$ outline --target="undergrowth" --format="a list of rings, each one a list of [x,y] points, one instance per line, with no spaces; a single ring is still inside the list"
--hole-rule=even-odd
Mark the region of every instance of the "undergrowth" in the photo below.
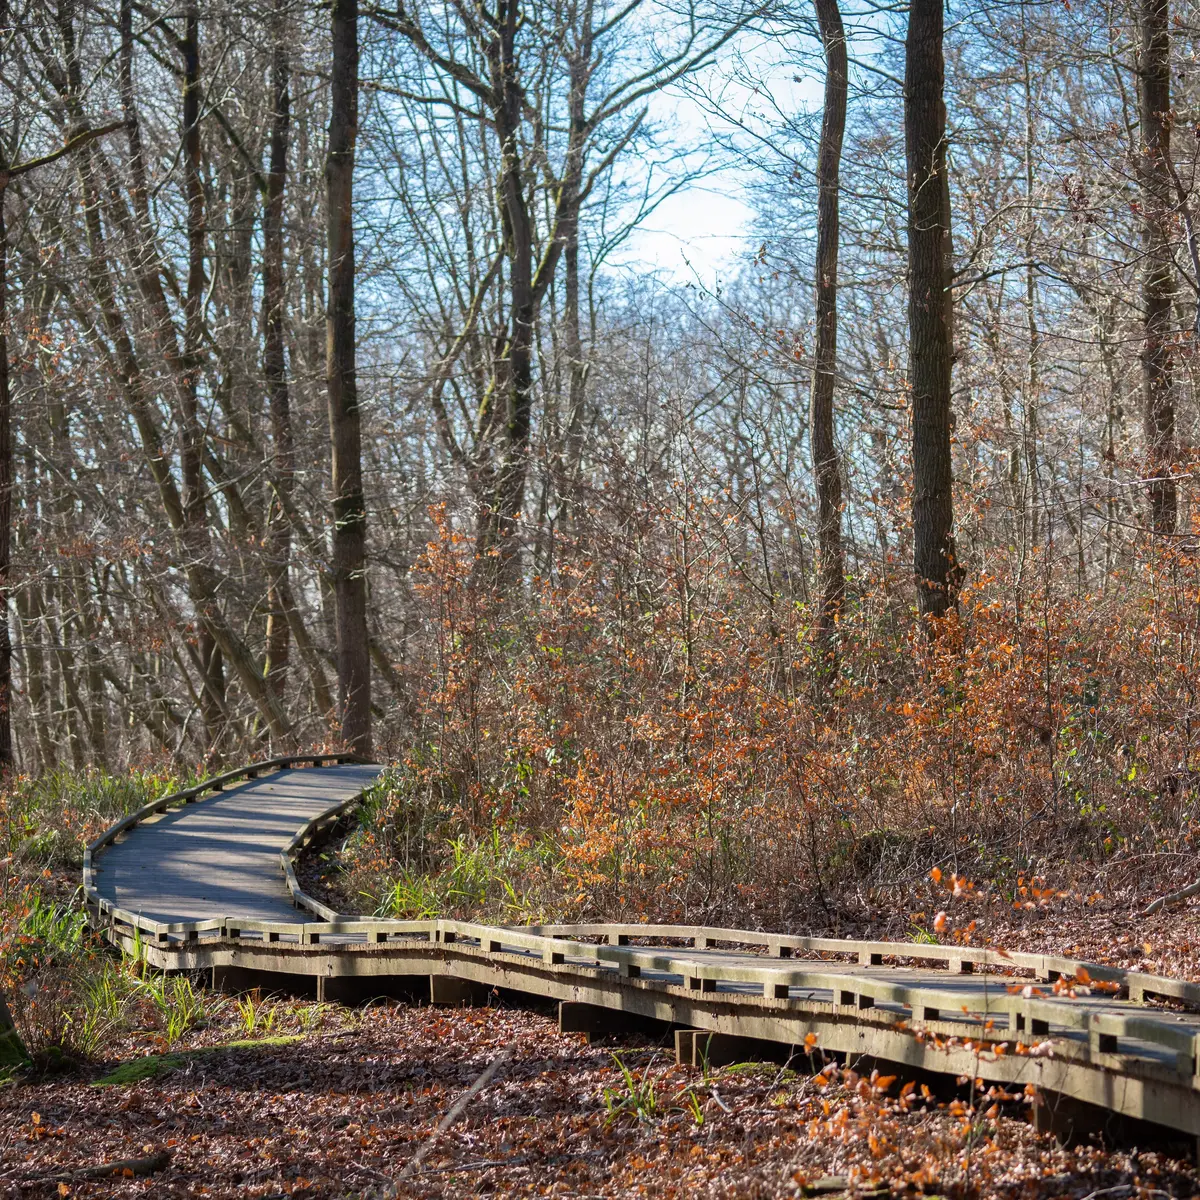
[[[959,613],[927,638],[908,612],[908,583],[898,577],[855,580],[842,615],[836,677],[819,655],[804,598],[765,597],[731,564],[720,543],[694,540],[708,516],[696,512],[630,512],[626,540],[600,546],[533,585],[530,604],[504,605],[475,586],[471,540],[443,525],[413,574],[439,625],[435,648],[410,668],[415,717],[407,752],[368,797],[358,824],[323,870],[344,907],[396,916],[472,915],[506,921],[640,919],[792,929],[845,929],[891,911],[898,929],[926,929],[929,869],[975,879],[1012,905],[1023,882],[1036,877],[1085,901],[1096,890],[1132,888],[1152,893],[1187,878],[1200,843],[1200,764],[1192,747],[1200,719],[1200,628],[1196,623],[1200,562],[1156,548],[1105,591],[1089,593],[1059,564],[994,560],[962,594]],[[680,558],[685,533],[695,548]]]
[[[84,912],[76,903],[58,903],[31,887],[9,906],[0,929],[0,980],[17,1032],[34,1069],[50,1070],[76,1062],[105,1060],[116,1040],[136,1030],[149,1032],[155,1043],[168,1050],[219,1012],[224,998],[208,996],[190,975],[150,972],[136,955],[118,957],[88,928]]]
[[[186,785],[189,781],[168,770],[135,770],[113,773],[91,766],[76,771],[61,766],[35,778],[19,774],[0,795],[0,853],[37,868],[81,867],[84,845],[124,815]]]

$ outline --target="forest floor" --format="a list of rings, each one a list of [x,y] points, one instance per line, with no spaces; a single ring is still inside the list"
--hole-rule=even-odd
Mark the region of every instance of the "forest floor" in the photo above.
[[[803,1075],[769,1064],[703,1071],[677,1067],[666,1050],[640,1038],[589,1046],[581,1035],[561,1035],[547,1013],[502,1007],[452,1010],[390,1003],[357,1010],[285,1000],[260,1002],[258,1045],[248,1044],[244,1021],[232,1001],[209,995],[207,1021],[175,1045],[168,1060],[145,1058],[156,1039],[136,1032],[112,1048],[113,1060],[0,1087],[0,1195],[15,1196],[339,1197],[390,1194],[407,1197],[520,1196],[779,1197],[805,1195],[804,1185],[826,1177],[844,1177],[852,1195],[909,1194],[1026,1198],[1200,1196],[1200,1173],[1164,1152],[1117,1152],[1090,1145],[1067,1150],[1033,1129],[1019,1103],[969,1120],[961,1104],[901,1095],[898,1081]],[[170,1165],[144,1178],[81,1179],[80,1169],[166,1150]],[[499,1068],[451,1126],[435,1133],[456,1100],[498,1059]],[[139,1063],[133,1081],[100,1086],[119,1060]]]

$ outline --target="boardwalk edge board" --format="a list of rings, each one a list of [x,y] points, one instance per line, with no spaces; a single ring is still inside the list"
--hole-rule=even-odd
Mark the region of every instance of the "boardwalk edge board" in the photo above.
[[[343,915],[303,891],[295,872],[295,855],[361,799],[361,794],[335,802],[301,825],[279,852],[279,866],[298,918],[291,923],[215,914],[208,919],[160,922],[118,906],[98,892],[95,861],[106,849],[146,820],[239,782],[306,764],[317,769],[363,761],[348,753],[284,756],[245,766],[148,804],[107,829],[85,851],[83,877],[90,919],[110,940],[162,970],[206,968],[314,977],[318,993],[334,982],[366,989],[389,977],[456,977],[464,986],[501,987],[717,1033],[801,1047],[814,1034],[821,1049],[1012,1084],[1030,1084],[1200,1137],[1200,1016],[1146,1007],[1148,997],[1200,1006],[1200,984],[1062,957],[962,946],[820,938],[721,927],[602,923],[509,927],[446,919],[411,920]],[[1118,991],[1123,998],[1067,995],[1081,979]],[[905,974],[924,974],[924,982],[905,981]]]

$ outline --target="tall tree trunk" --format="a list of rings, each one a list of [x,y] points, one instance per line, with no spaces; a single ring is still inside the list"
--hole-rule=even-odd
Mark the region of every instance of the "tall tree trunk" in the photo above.
[[[199,545],[207,522],[207,503],[202,471],[203,435],[198,416],[198,393],[202,359],[205,237],[205,199],[201,174],[199,14],[194,1],[185,9],[185,36],[181,47],[184,63],[182,130],[183,140],[183,163],[187,209],[188,267],[184,305],[184,365],[181,461],[185,520]],[[210,629],[202,624],[198,632],[200,662],[205,666],[201,701],[206,737],[206,758],[219,759],[227,725],[223,669],[219,649]]]
[[[1025,225],[1025,298],[1026,324],[1029,342],[1025,388],[1023,441],[1026,470],[1028,481],[1029,547],[1035,548],[1040,544],[1042,495],[1038,454],[1041,375],[1040,362],[1041,335],[1038,323],[1035,242],[1037,227],[1034,205],[1036,131],[1031,61],[1028,43],[1025,5],[1021,6],[1021,38],[1024,114]]]
[[[8,616],[10,581],[13,462],[11,426],[11,404],[7,337],[8,327],[7,284],[7,231],[4,211],[8,179],[8,161],[0,145],[0,780],[10,772],[14,763],[11,720],[12,649]]]
[[[1175,435],[1174,383],[1170,341],[1175,284],[1170,243],[1171,200],[1170,155],[1171,110],[1170,77],[1169,0],[1141,0],[1140,13],[1139,104],[1143,152],[1140,156],[1144,238],[1142,390],[1144,427],[1150,482],[1148,486],[1148,520],[1152,531],[1171,534],[1177,526],[1178,494],[1172,475]]]
[[[357,124],[358,0],[332,0],[332,34],[331,110],[326,171],[329,273],[326,353],[333,492],[332,572],[335,592],[337,659],[342,738],[358,755],[371,755],[371,679],[366,607],[366,520],[361,457],[361,421],[356,387],[353,198],[353,174]]]
[[[293,535],[288,510],[295,469],[289,393],[285,354],[285,294],[283,274],[283,222],[290,114],[289,59],[286,46],[282,0],[277,0],[275,38],[271,75],[272,111],[269,164],[263,230],[263,296],[264,368],[273,441],[273,487],[278,491],[271,498],[268,520],[268,611],[266,631],[266,673],[278,696],[284,695],[287,680],[290,632],[284,597],[291,596],[287,583]]]
[[[908,186],[909,361],[908,370],[912,409],[914,570],[920,616],[942,616],[955,607],[962,574],[956,555],[953,527],[951,433],[952,330],[948,262],[950,221],[945,132],[943,33],[943,0],[912,0],[907,34],[904,117]]]
[[[485,488],[476,546],[487,577],[494,582],[510,578],[519,565],[519,529],[527,478],[532,411],[533,339],[538,302],[534,284],[534,228],[526,197],[520,132],[525,98],[516,61],[516,42],[520,5],[514,0],[501,4],[494,36],[488,43],[487,52],[495,104],[493,110],[502,159],[499,186],[509,270],[509,326],[506,338],[498,340],[494,382],[480,425],[484,438],[497,447],[489,486]]]
[[[559,228],[563,244],[564,272],[564,343],[568,380],[568,398],[564,440],[565,467],[560,473],[560,499],[568,525],[577,508],[584,442],[585,390],[588,370],[581,331],[580,297],[579,236],[583,157],[587,133],[585,106],[592,69],[593,38],[591,2],[582,9],[579,43],[569,61],[570,93],[570,130],[566,168],[563,173]]]
[[[837,627],[846,591],[841,526],[841,475],[834,433],[834,398],[837,364],[837,303],[839,240],[839,171],[846,116],[848,81],[847,46],[837,0],[814,0],[826,59],[824,106],[817,170],[818,194],[815,299],[816,318],[814,363],[810,396],[810,439],[817,505],[818,565],[819,587],[818,642],[829,679],[837,672]]]
[[[11,425],[11,400],[8,351],[7,254],[7,229],[4,209],[9,178],[9,163],[7,155],[7,130],[0,130],[0,780],[12,771],[14,761],[11,716],[12,648],[9,627],[9,614],[13,472],[13,455]],[[0,27],[7,27],[9,18],[8,0],[0,0]],[[0,997],[0,1026],[9,1015]]]

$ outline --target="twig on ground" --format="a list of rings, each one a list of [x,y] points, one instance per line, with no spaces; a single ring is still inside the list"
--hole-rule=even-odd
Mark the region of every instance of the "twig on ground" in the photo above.
[[[488,1086],[500,1068],[511,1056],[513,1047],[509,1046],[500,1053],[451,1107],[430,1136],[420,1146],[396,1178],[396,1182],[410,1178],[416,1172],[443,1132],[456,1122],[472,1099]],[[377,1200],[394,1200],[398,1193],[397,1184],[391,1184],[377,1193]]]
[[[160,1172],[169,1166],[172,1154],[164,1148],[146,1157],[126,1159],[93,1166],[45,1171],[27,1175],[26,1179],[35,1182],[39,1180],[96,1179],[115,1177],[140,1177]]]
[[[1159,898],[1150,903],[1139,915],[1144,918],[1153,915],[1166,906],[1179,903],[1200,893],[1200,879],[1183,888]]]

